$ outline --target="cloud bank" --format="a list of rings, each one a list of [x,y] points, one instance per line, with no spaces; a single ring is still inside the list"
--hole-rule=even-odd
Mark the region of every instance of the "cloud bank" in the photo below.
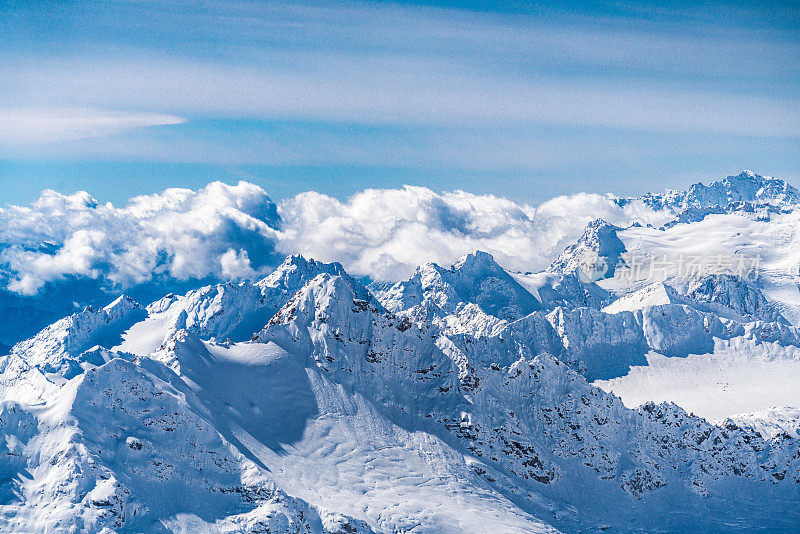
[[[45,284],[71,278],[86,278],[101,281],[117,291],[164,276],[180,280],[212,278],[223,280],[255,279],[269,272],[286,255],[298,252],[322,261],[340,261],[352,274],[383,280],[395,280],[408,276],[418,264],[431,261],[448,264],[464,253],[479,249],[492,253],[505,267],[526,272],[544,268],[565,246],[578,237],[587,223],[599,216],[618,225],[660,216],[633,203],[621,209],[607,196],[588,194],[559,197],[535,207],[492,195],[477,195],[461,191],[438,193],[423,187],[363,190],[344,201],[310,191],[275,204],[263,189],[244,181],[232,186],[216,181],[199,190],[169,189],[162,193],[132,198],[124,208],[96,202],[86,191],[66,195],[47,189],[30,207],[10,206],[0,209],[0,259],[7,289],[23,295],[35,295]]]
[[[196,192],[186,189],[169,189],[159,194],[134,198],[122,209],[109,204],[99,204],[86,192],[65,195],[51,190],[45,191],[31,207],[10,206],[0,210],[0,227],[4,228],[0,242],[0,260],[6,272],[8,289],[26,295],[36,294],[45,284],[71,277],[101,279],[113,287],[122,288],[149,281],[156,276],[168,276],[182,280],[212,276],[224,279],[252,278],[258,269],[275,263],[278,215],[276,206],[261,188],[242,182],[234,186],[214,182]]]

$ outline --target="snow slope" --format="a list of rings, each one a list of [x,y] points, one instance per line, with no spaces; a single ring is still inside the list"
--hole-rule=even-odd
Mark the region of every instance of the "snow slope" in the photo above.
[[[739,414],[731,418],[734,423],[740,426],[751,428],[764,436],[772,438],[784,433],[796,438],[800,436],[800,408],[783,407],[783,408],[774,407],[769,409],[751,413]]]
[[[59,383],[41,379],[41,369],[12,365],[19,353],[7,357],[13,362],[4,368],[3,379],[14,378],[12,389],[3,384],[4,401],[0,405],[0,452],[6,460],[0,479],[0,529],[7,532],[83,531],[88,532],[112,531],[149,532],[208,529],[223,532],[342,532],[336,524],[353,527],[349,532],[370,532],[365,524],[309,505],[282,492],[262,469],[242,455],[210,423],[199,399],[162,365],[149,359],[137,364],[118,357],[86,367],[81,373]]]
[[[710,312],[729,325],[743,324],[746,329],[788,333],[771,339],[771,333],[748,340],[736,340],[717,333],[710,338],[702,332],[689,338],[683,354],[691,356],[685,361],[664,358],[664,352],[651,345],[660,354],[652,353],[626,376],[616,377],[601,386],[621,396],[630,407],[648,400],[669,400],[697,413],[716,420],[743,412],[763,411],[773,407],[798,406],[796,356],[796,330],[788,324],[800,325],[800,279],[797,268],[800,263],[800,211],[784,203],[780,210],[765,220],[755,212],[740,210],[708,215],[699,221],[679,224],[663,229],[632,227],[617,233],[626,246],[626,254],[646,263],[655,260],[660,268],[658,272],[600,281],[600,285],[619,298],[602,310],[609,313],[646,311],[660,305],[681,305],[700,311],[706,318]],[[724,263],[733,258],[757,258],[759,270],[757,280],[744,280],[712,269],[687,278],[679,272],[681,262],[691,257],[722,258]],[[780,192],[773,200],[779,201],[784,198]],[[796,201],[790,189],[787,197]]]
[[[753,214],[740,212],[711,215],[701,221],[673,226],[663,230],[652,228],[632,227],[617,233],[628,251],[623,256],[632,264],[631,258],[635,258],[638,264],[647,266],[654,265],[655,269],[628,270],[629,276],[611,278],[598,282],[603,288],[619,295],[624,295],[655,282],[686,278],[688,260],[701,259],[699,276],[715,274],[717,265],[735,267],[739,259],[749,267],[758,264],[757,287],[767,300],[773,303],[777,312],[794,324],[800,323],[800,292],[798,288],[798,269],[800,258],[800,209],[786,213],[777,214],[769,222],[759,221]]]
[[[657,353],[648,353],[646,364],[634,367],[626,376],[609,380],[597,380],[594,384],[621,397],[628,406],[635,407],[647,401],[671,401],[692,412],[713,421],[720,421],[726,418],[750,412],[759,412],[777,406],[800,406],[800,349],[794,346],[784,347],[777,343],[761,342],[740,338],[725,341],[717,339],[712,354],[695,354],[682,358],[670,358]]]

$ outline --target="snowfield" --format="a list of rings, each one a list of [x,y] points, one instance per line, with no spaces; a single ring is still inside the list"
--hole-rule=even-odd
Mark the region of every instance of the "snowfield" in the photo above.
[[[608,380],[594,381],[595,385],[620,397],[627,406],[636,407],[648,401],[671,401],[691,412],[712,421],[720,422],[727,418],[752,412],[761,412],[777,406],[800,406],[800,349],[794,346],[784,347],[777,343],[758,343],[742,338],[731,340],[716,340],[712,354],[695,354],[682,358],[668,357],[654,352],[647,354],[647,365],[633,367],[626,376]]]
[[[265,532],[273,533],[470,532],[793,532],[800,526],[800,280],[800,192],[781,181],[746,172],[711,185],[614,202],[645,206],[664,226],[635,225],[624,228],[597,220],[543,272],[507,272],[487,252],[473,252],[449,266],[422,264],[407,281],[367,281],[349,276],[343,265],[290,256],[263,280],[215,284],[139,304],[124,294],[103,308],[89,308],[60,319],[0,357],[0,530],[4,532]],[[685,260],[695,257],[757,261],[758,276],[719,272],[714,265],[685,277]],[[635,269],[657,260],[659,269]]]

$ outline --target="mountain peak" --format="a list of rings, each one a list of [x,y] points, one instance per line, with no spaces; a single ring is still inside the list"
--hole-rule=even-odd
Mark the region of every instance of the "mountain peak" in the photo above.
[[[129,296],[125,294],[121,294],[121,295],[102,309],[108,314],[121,313],[125,313],[131,310],[144,308]]]
[[[701,183],[694,184],[685,192],[676,196],[673,204],[682,212],[697,210],[722,209],[727,211],[740,209],[742,204],[758,206],[762,205],[777,206],[781,207],[800,204],[800,191],[783,180],[760,175],[746,169],[737,175],[729,176],[721,180],[713,182],[707,186]]]
[[[411,279],[396,284],[390,289],[382,294],[382,303],[391,311],[398,312],[423,304],[426,300],[432,302],[444,316],[455,313],[460,303],[476,303],[485,313],[501,319],[515,320],[542,308],[541,303],[500,266],[489,253],[477,251],[462,256],[449,268],[444,268],[436,264],[431,263],[418,267]]]
[[[622,253],[626,252],[626,247],[616,234],[621,228],[611,224],[602,219],[598,218],[588,224],[580,238],[564,250],[548,269],[550,272],[575,273],[585,282],[597,280],[614,276],[616,267],[620,260]]]
[[[122,295],[108,305],[98,310],[90,308],[70,315],[52,324],[29,339],[16,344],[12,349],[12,354],[23,359],[32,367],[36,367],[45,373],[54,373],[69,376],[79,372],[78,360],[82,353],[96,345],[112,346],[122,333],[133,324],[143,319],[147,313],[142,306],[125,295]]]
[[[375,300],[368,290],[346,272],[343,266],[337,262],[326,263],[305,257],[299,254],[288,256],[275,271],[255,284],[264,291],[271,293],[276,291],[280,294],[281,306],[287,297],[299,290],[308,282],[321,273],[342,277],[351,288],[358,299],[363,300]]]
[[[315,313],[316,309],[339,310],[336,312],[331,311],[328,313],[342,314],[346,315],[353,306],[354,302],[368,302],[367,306],[373,308],[378,314],[385,311],[373,298],[368,301],[359,297],[361,290],[356,290],[351,283],[342,276],[323,272],[316,276],[299,289],[273,317],[269,322],[266,328],[272,325],[281,324],[287,324],[293,321],[297,322],[303,316],[305,322],[311,322],[317,319]],[[253,338],[257,339],[260,333]]]
[[[758,174],[749,170],[744,170],[738,174],[714,181],[707,185],[701,182],[693,184],[686,190],[670,190],[663,194],[655,194],[649,193],[638,198],[655,210],[671,210],[680,214],[689,210],[728,209],[735,209],[739,203],[782,206],[800,204],[800,191],[783,180]],[[624,205],[636,199],[619,199],[617,204]]]
[[[479,250],[463,255],[454,263],[452,267],[454,270],[458,270],[466,268],[474,268],[476,267],[494,269],[502,269],[496,262],[491,254],[487,252]]]

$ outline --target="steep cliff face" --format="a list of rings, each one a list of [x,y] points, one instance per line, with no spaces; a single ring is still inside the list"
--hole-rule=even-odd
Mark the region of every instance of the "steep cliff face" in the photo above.
[[[624,243],[619,239],[617,232],[622,229],[600,219],[588,224],[583,235],[574,243],[567,247],[565,251],[555,260],[548,270],[554,272],[576,274],[581,281],[588,282],[613,277],[626,249]]]
[[[330,374],[337,381],[361,391],[372,391],[381,404],[396,404],[400,409],[425,417],[436,407],[458,401],[454,395],[458,385],[457,373],[453,363],[437,349],[430,334],[391,314],[378,304],[356,298],[352,289],[341,277],[322,274],[315,278],[294,295],[284,307],[276,314],[265,329],[254,337],[254,341],[272,341],[288,351],[311,356],[322,370]]]

